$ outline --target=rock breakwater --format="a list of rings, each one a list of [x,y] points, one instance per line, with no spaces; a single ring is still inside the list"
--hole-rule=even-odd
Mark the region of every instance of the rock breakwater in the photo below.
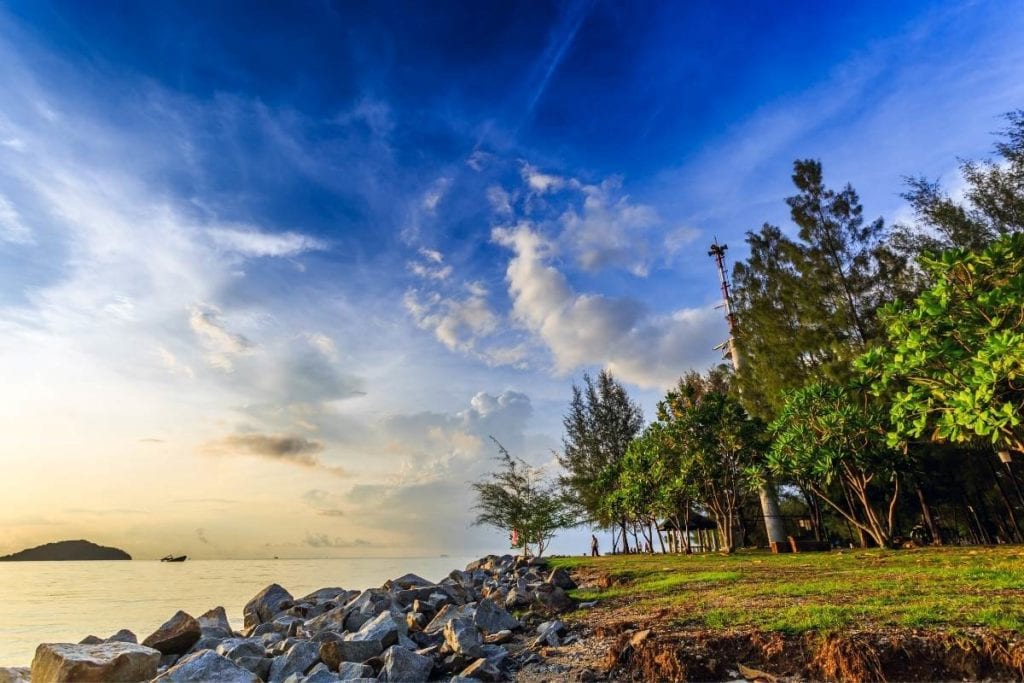
[[[233,631],[221,606],[197,617],[179,611],[140,643],[135,634],[124,629],[106,639],[88,635],[81,643],[42,643],[30,667],[0,669],[0,681],[45,683],[56,681],[214,681],[256,683],[326,683],[343,681],[491,681],[512,680],[522,667],[539,663],[538,648],[557,643],[565,627],[553,617],[576,607],[566,591],[575,586],[564,570],[547,571],[543,562],[505,555],[480,558],[436,583],[411,573],[388,581],[380,587],[360,591],[331,586],[297,598],[279,584],[268,585],[243,607],[243,629]]]

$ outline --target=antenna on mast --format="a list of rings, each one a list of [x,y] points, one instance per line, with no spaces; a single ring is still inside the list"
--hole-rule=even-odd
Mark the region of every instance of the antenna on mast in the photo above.
[[[719,349],[728,348],[734,371],[740,371],[741,361],[735,341],[735,323],[731,299],[730,287],[725,268],[725,252],[729,246],[723,244],[719,244],[716,237],[707,254],[715,259],[719,276],[723,301],[721,305],[725,310],[729,333],[729,340],[714,348]]]

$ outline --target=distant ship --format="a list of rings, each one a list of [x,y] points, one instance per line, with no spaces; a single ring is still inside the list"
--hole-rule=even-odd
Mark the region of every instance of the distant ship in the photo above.
[[[160,559],[161,562],[183,562],[187,560],[187,555],[178,556],[168,555]]]

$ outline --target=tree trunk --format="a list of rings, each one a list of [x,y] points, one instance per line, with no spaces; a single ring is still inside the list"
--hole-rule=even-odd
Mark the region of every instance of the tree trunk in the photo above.
[[[915,483],[915,489],[922,511],[922,515],[932,537],[932,545],[944,545],[938,528],[934,521],[930,507],[928,504],[923,491],[919,484]]]
[[[622,517],[620,522],[621,526],[622,533],[623,553],[628,555],[629,549],[627,531],[627,522],[625,517]]]

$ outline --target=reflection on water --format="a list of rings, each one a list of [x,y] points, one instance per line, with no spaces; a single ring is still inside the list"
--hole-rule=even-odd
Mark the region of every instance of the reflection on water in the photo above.
[[[324,586],[361,589],[380,585],[386,580],[411,571],[431,580],[439,580],[456,568],[463,568],[473,557],[432,558],[384,558],[293,560],[191,560],[178,564],[153,561],[27,562],[0,563],[0,666],[28,666],[38,642],[77,642],[90,633],[104,638],[122,628],[131,629],[141,640],[180,608],[195,616],[217,605],[224,606],[234,626],[241,627],[242,606],[257,592],[271,582],[279,583],[298,597]]]

